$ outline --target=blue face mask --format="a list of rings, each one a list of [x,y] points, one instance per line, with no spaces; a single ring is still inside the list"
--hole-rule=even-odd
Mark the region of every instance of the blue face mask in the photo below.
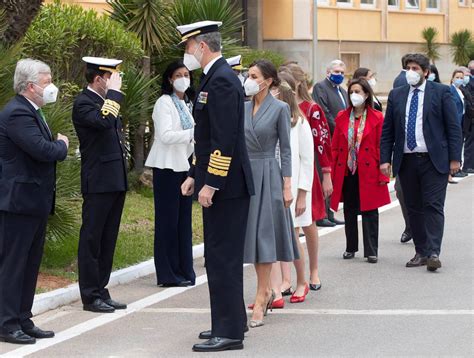
[[[454,86],[459,88],[462,84],[463,86],[464,80],[465,79],[455,79],[453,82]]]
[[[337,85],[340,85],[344,80],[344,75],[340,74],[331,74],[329,78],[331,82],[332,82]]]
[[[463,85],[466,86],[470,81],[470,77],[472,76],[466,75],[464,77]]]
[[[430,73],[430,74],[427,79],[429,80],[427,81],[434,81],[436,79],[436,75],[434,73]]]

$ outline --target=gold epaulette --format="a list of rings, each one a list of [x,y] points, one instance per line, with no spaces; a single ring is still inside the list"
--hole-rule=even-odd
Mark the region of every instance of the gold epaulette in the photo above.
[[[101,109],[101,112],[103,116],[107,116],[111,113],[114,117],[118,117],[120,108],[120,104],[119,103],[109,99],[106,99]]]
[[[216,150],[210,155],[210,159],[208,167],[208,172],[212,174],[224,177],[226,177],[228,174],[232,158],[230,157],[222,156],[221,152],[220,150]]]

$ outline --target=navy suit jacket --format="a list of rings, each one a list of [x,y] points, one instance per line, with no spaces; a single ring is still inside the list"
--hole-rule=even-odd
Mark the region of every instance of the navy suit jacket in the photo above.
[[[453,96],[448,86],[433,82],[427,80],[424,94],[423,115],[423,134],[431,161],[438,172],[445,174],[449,173],[450,161],[461,161],[462,136],[461,126],[456,117],[456,107]],[[391,163],[393,153],[393,176],[397,175],[403,159],[405,139],[405,118],[406,108],[410,86],[406,85],[392,90],[389,94],[387,108],[382,133],[380,151],[380,164]]]
[[[457,119],[460,124],[462,124],[463,117],[463,113],[465,109],[463,101],[457,92],[455,87],[453,86],[455,85],[451,85],[450,88],[452,94],[455,101],[456,107],[456,113]]]
[[[406,71],[402,70],[399,74],[395,79],[393,83],[393,88],[401,87],[407,85],[408,85],[408,83],[406,77]]]
[[[220,58],[212,66],[207,74],[201,81],[194,104],[193,113],[196,124],[194,134],[195,142],[195,155],[196,159],[189,172],[190,176],[195,178],[195,195],[197,195],[203,186],[207,185],[219,189],[215,193],[213,199],[218,200],[245,197],[254,194],[253,179],[245,139],[244,124],[244,96],[242,86],[239,80],[224,58]]]
[[[56,176],[56,161],[65,159],[67,155],[67,147],[63,141],[53,140],[50,132],[43,120],[29,101],[21,95],[17,95],[8,103],[0,113],[0,210],[17,214],[45,217],[54,211]]]
[[[123,95],[120,91],[108,90],[105,101],[100,96],[86,88],[75,98],[72,115],[73,123],[77,133],[80,144],[81,162],[81,190],[83,194],[126,191],[128,187],[127,178],[127,166],[121,120],[118,114]]]

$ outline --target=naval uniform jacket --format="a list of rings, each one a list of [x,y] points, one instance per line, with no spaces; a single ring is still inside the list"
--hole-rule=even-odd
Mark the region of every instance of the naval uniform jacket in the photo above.
[[[195,160],[188,174],[195,179],[195,195],[197,196],[202,187],[206,185],[217,189],[213,197],[213,201],[246,197],[254,194],[254,189],[251,169],[246,146],[244,132],[244,96],[241,83],[224,58],[220,58],[213,65],[201,82],[194,105],[193,114],[196,124],[194,133],[195,143]],[[237,110],[229,111],[229,108],[235,108],[238,103]],[[237,92],[235,88],[241,89]]]
[[[81,190],[83,194],[126,191],[128,189],[127,178],[126,150],[124,144],[121,118],[118,114],[123,95],[120,91],[108,90],[105,100],[96,93],[86,88],[75,100],[72,114],[74,126],[80,142],[81,164]]]

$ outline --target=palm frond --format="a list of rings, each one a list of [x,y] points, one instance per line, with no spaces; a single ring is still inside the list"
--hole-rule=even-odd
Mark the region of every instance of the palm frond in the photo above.
[[[453,62],[460,66],[467,65],[470,59],[470,55],[474,52],[474,42],[471,31],[466,29],[456,32],[452,34],[450,43],[451,47],[451,51]]]
[[[438,31],[437,29],[432,27],[427,27],[429,28],[424,28],[422,32],[422,36],[425,41],[425,47],[424,51],[427,56],[434,64],[436,60],[437,60],[441,58],[439,51],[440,44],[436,43],[436,39],[438,35]]]

